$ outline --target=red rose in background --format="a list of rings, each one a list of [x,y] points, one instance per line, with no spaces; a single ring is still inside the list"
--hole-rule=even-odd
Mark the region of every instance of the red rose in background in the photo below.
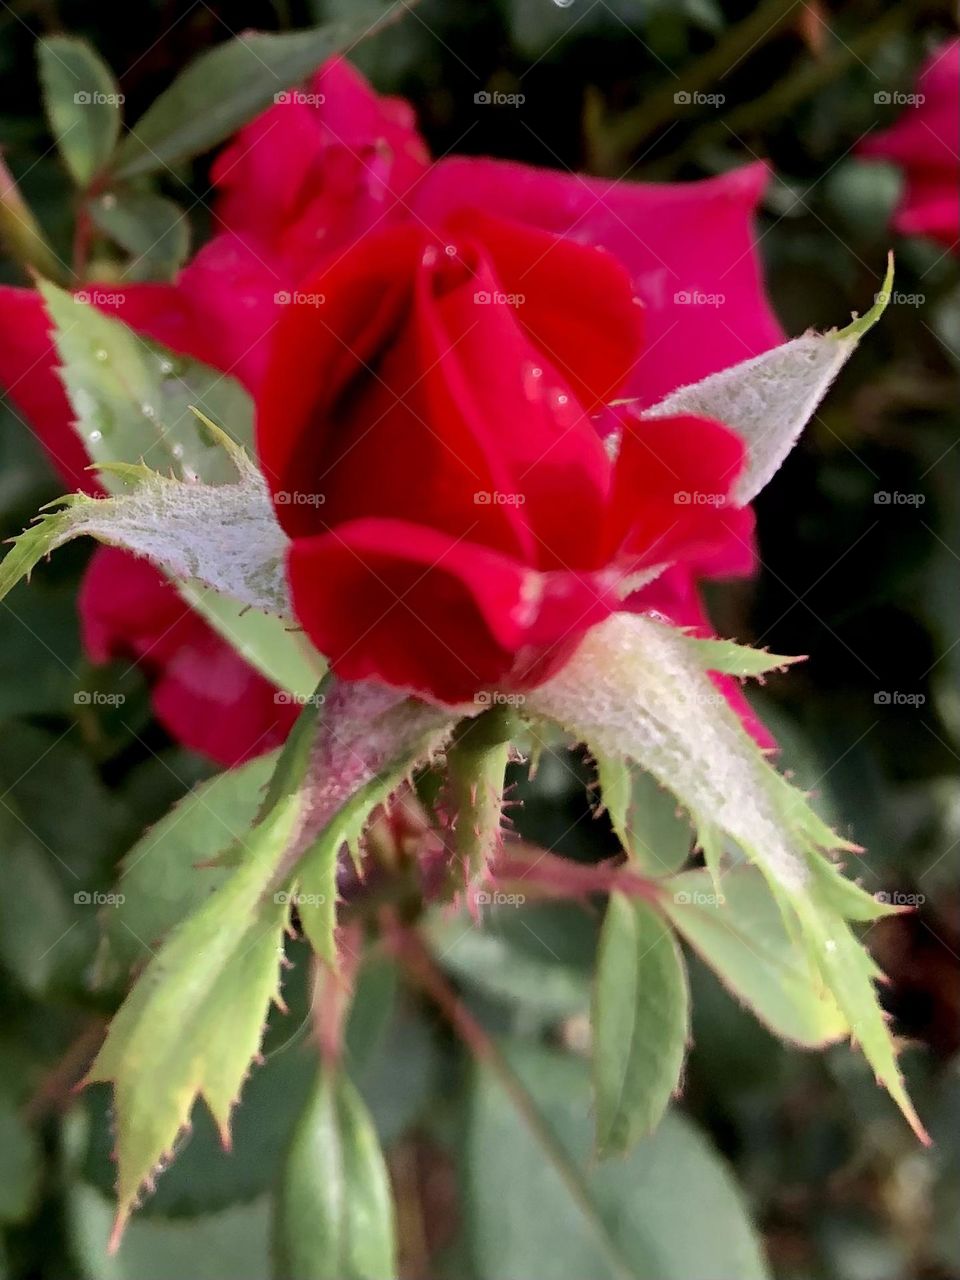
[[[782,337],[763,296],[751,223],[767,174],[755,164],[704,182],[657,185],[603,182],[497,161],[456,158],[431,165],[408,103],[377,96],[349,64],[335,58],[312,79],[309,95],[290,95],[240,131],[214,162],[216,234],[171,284],[111,284],[108,291],[124,295],[115,313],[136,331],[235,376],[258,396],[276,325],[288,309],[276,300],[292,294],[306,275],[336,263],[359,236],[403,223],[439,227],[463,207],[486,209],[556,233],[577,245],[603,245],[626,268],[634,293],[644,302],[647,338],[644,351],[624,382],[624,394],[655,401],[663,393],[775,345]],[[80,601],[87,646],[93,657],[123,654],[152,668],[157,684],[157,711],[166,726],[189,745],[228,765],[264,749],[288,728],[289,711],[272,703],[273,688],[184,606],[163,576],[127,555],[98,550]],[[33,290],[0,288],[0,382],[71,486],[97,490],[69,417],[39,297]],[[743,560],[742,531],[729,537],[726,555],[710,557],[712,567]],[[169,629],[175,615],[183,621],[173,634],[193,654],[193,666],[174,661]],[[197,715],[192,709],[201,683],[216,714]],[[700,293],[723,299],[717,306],[691,303]],[[136,617],[115,602],[134,597],[139,601]],[[201,666],[209,668],[206,682],[195,677]]]
[[[629,278],[611,255],[486,215],[460,214],[438,237],[410,224],[369,236],[303,285],[304,296],[321,300],[292,307],[281,322],[257,414],[258,449],[280,522],[293,540],[287,563],[296,615],[312,639],[344,679],[373,678],[450,703],[470,700],[480,689],[531,687],[562,663],[585,631],[620,607],[622,582],[633,573],[721,548],[735,526],[749,539],[750,513],[722,507],[743,460],[743,444],[721,424],[690,417],[645,421],[625,416],[618,460],[611,464],[590,415],[620,393],[637,361],[640,316]],[[685,489],[716,494],[716,505],[678,505],[674,495]]]
[[[960,38],[943,44],[925,63],[917,82],[917,102],[906,106],[899,120],[889,129],[879,135],[868,138],[859,148],[861,155],[893,162],[903,170],[904,187],[894,218],[894,226],[901,234],[930,236],[949,248],[956,248],[960,239]]]

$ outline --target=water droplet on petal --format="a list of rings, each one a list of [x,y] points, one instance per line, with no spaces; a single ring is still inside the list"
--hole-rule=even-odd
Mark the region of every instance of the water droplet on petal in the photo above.
[[[95,429],[88,432],[88,438],[91,443],[98,443],[102,438],[102,431]]]
[[[97,348],[94,353],[96,361],[105,362],[108,358],[108,353],[106,349],[102,348]]]
[[[449,244],[445,246],[445,252],[448,256],[453,257],[457,256],[458,251],[455,245]]]
[[[574,0],[553,0],[557,7],[562,8],[568,8],[572,6]]]
[[[155,419],[157,415],[154,407],[148,403],[144,403],[140,406],[142,414],[149,419]]]

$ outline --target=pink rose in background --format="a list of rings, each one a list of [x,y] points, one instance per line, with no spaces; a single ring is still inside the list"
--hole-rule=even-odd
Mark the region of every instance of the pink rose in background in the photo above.
[[[620,394],[651,404],[673,389],[767,349],[783,339],[763,292],[752,221],[768,175],[757,163],[714,178],[683,184],[614,183],[499,161],[458,157],[431,164],[408,103],[377,95],[348,63],[336,58],[319,70],[305,93],[291,93],[239,132],[213,162],[215,234],[172,283],[103,286],[124,300],[110,311],[142,335],[232,375],[256,397],[262,383],[275,325],[301,280],[321,267],[334,265],[361,234],[410,220],[435,229],[465,207],[491,212],[587,245],[604,247],[625,269],[646,313],[646,343]],[[149,565],[104,547],[95,553],[80,598],[85,643],[95,660],[118,655],[141,662],[153,677],[157,716],[180,740],[227,766],[273,746],[290,728],[290,707],[274,703],[275,688],[234,653]],[[56,360],[39,296],[31,289],[0,288],[0,382],[23,419],[31,425],[69,485],[97,492],[55,368]],[[633,607],[657,608],[678,624],[708,627],[692,575],[720,576],[751,571],[753,553],[741,526],[709,564],[672,571],[633,600]]]
[[[901,234],[930,236],[949,249],[956,249],[960,241],[960,38],[955,38],[940,46],[925,63],[917,81],[915,101],[906,105],[900,117],[892,127],[865,140],[859,149],[861,156],[891,161],[903,171],[904,186],[892,223]]]

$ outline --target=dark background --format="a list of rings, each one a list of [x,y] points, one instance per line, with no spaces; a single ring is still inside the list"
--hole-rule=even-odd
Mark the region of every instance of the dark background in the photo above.
[[[643,181],[692,179],[762,156],[778,173],[761,213],[768,290],[788,335],[843,322],[878,290],[888,246],[897,250],[897,292],[920,300],[893,305],[854,358],[796,451],[758,502],[761,571],[756,581],[710,591],[719,630],[810,661],[771,681],[758,699],[789,764],[866,852],[864,885],[921,895],[916,914],[873,927],[868,941],[892,980],[883,997],[910,1048],[904,1058],[912,1093],[937,1142],[924,1152],[846,1046],[816,1056],[784,1049],[735,1005],[704,970],[694,968],[694,1036],[685,1103],[730,1159],[782,1280],[947,1280],[958,1277],[960,962],[960,647],[958,643],[960,278],[957,255],[889,232],[897,175],[855,158],[856,142],[897,115],[874,101],[878,89],[909,91],[922,58],[952,31],[950,4],[724,3],[720,0],[498,0],[425,0],[415,13],[355,54],[377,87],[409,96],[433,151],[481,153]],[[69,547],[0,613],[0,850],[6,868],[0,896],[0,1202],[11,1276],[112,1276],[84,1245],[83,1212],[65,1189],[80,1158],[88,1183],[108,1186],[103,1120],[95,1097],[62,1123],[74,1055],[112,1005],[92,985],[96,924],[74,919],[60,854],[107,886],[116,857],[209,767],[169,741],[150,719],[146,689],[124,669],[100,675],[105,689],[122,677],[128,698],[122,717],[73,705],[77,671],[94,688],[79,651],[73,596],[88,550]],[[294,27],[357,11],[351,0],[310,4],[197,3],[17,3],[0,8],[0,136],[7,161],[49,235],[66,254],[72,223],[69,188],[41,115],[33,38],[57,30],[88,36],[117,72],[132,120],[195,53],[247,27]],[[455,1232],[458,1194],[443,1143],[416,1120],[455,1096],[457,1066],[445,1038],[414,1009],[406,1041],[394,1053],[387,1126],[398,1193],[418,1201],[428,1224],[425,1258]],[[573,823],[559,846],[578,856],[597,856],[605,842],[568,770],[546,771],[529,794],[523,834],[546,845]],[[60,489],[35,444],[5,410],[0,427],[0,522],[7,537]],[[151,1212],[187,1213],[241,1201],[261,1188],[263,1150],[250,1167],[224,1177],[197,1156]],[[714,60],[706,91],[725,95],[720,107],[677,107],[672,94],[694,80],[705,56]],[[475,108],[472,96],[481,87],[526,95],[522,108]],[[208,192],[202,163],[167,191],[185,205]],[[878,505],[875,494],[895,490],[923,495],[922,505]],[[251,1128],[275,1122],[270,1100],[251,1104]],[[891,690],[919,696],[913,706],[877,703],[876,694]],[[193,217],[195,245],[205,237],[202,202]]]

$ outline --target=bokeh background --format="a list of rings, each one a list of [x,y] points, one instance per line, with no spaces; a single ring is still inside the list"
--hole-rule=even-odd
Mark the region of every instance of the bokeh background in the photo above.
[[[948,3],[691,0],[424,0],[416,12],[353,54],[378,89],[409,96],[434,153],[487,154],[636,181],[696,179],[760,156],[777,172],[761,211],[761,247],[771,299],[788,334],[841,323],[873,300],[891,244],[897,253],[896,299],[849,365],[801,444],[758,502],[761,568],[756,581],[713,588],[710,607],[720,632],[810,660],[768,684],[757,699],[790,767],[844,832],[866,847],[860,872],[866,888],[915,895],[917,912],[872,927],[867,941],[891,980],[883,999],[908,1047],[904,1062],[911,1090],[936,1143],[922,1150],[859,1058],[842,1045],[820,1056],[785,1049],[740,1009],[709,973],[692,963],[695,1029],[684,1103],[731,1164],[779,1280],[956,1280],[960,1275],[960,1075],[960,609],[960,258],[933,243],[896,237],[889,229],[899,175],[857,156],[859,141],[898,116],[883,95],[909,91],[924,56],[956,28]],[[307,1078],[293,1032],[304,997],[291,979],[292,1019],[271,1030],[267,1066],[254,1076],[239,1122],[236,1156],[226,1162],[203,1122],[145,1210],[140,1259],[108,1263],[101,1249],[111,1175],[105,1099],[94,1092],[77,1104],[70,1089],[117,996],[96,981],[97,919],[75,907],[69,867],[108,890],[116,862],[137,836],[212,766],[171,742],[151,719],[146,682],[124,664],[92,672],[81,653],[74,599],[89,549],[71,545],[0,609],[0,1214],[10,1277],[242,1276],[265,1228],[260,1205]],[[284,29],[356,12],[358,0],[105,4],[20,0],[0,6],[0,140],[6,161],[55,246],[66,256],[72,228],[70,190],[42,117],[33,48],[35,36],[61,30],[88,37],[118,73],[132,119],[194,54],[245,28]],[[406,996],[397,1001],[361,1079],[391,1158],[406,1276],[470,1276],[458,1239],[471,1205],[457,1166],[462,1057],[430,1013]],[[611,835],[591,814],[582,761],[548,757],[534,784],[517,779],[527,805],[516,821],[525,838],[591,860],[611,852]],[[62,488],[33,439],[4,407],[0,421],[0,529],[9,537]],[[534,930],[512,918],[501,926],[520,958],[587,971],[596,921],[581,912],[540,909]],[[464,988],[489,1025],[536,1037],[544,1030],[519,981],[499,995],[472,995],[469,973]],[[206,236],[202,162],[168,193],[191,210],[194,245]],[[77,688],[124,689],[123,708],[76,705]],[[697,1228],[696,1188],[674,1208],[678,1232]],[[480,89],[524,95],[521,106],[476,106]],[[214,1213],[221,1235],[192,1236],[193,1223]],[[371,1005],[384,998],[392,976],[372,973]],[[581,1029],[575,1016],[557,1032],[574,1046]],[[539,1273],[534,1258],[517,1261],[517,1280]],[[917,495],[909,504],[882,501],[890,491]],[[22,283],[14,264],[3,262],[2,279]],[[696,89],[715,101],[683,102]]]

